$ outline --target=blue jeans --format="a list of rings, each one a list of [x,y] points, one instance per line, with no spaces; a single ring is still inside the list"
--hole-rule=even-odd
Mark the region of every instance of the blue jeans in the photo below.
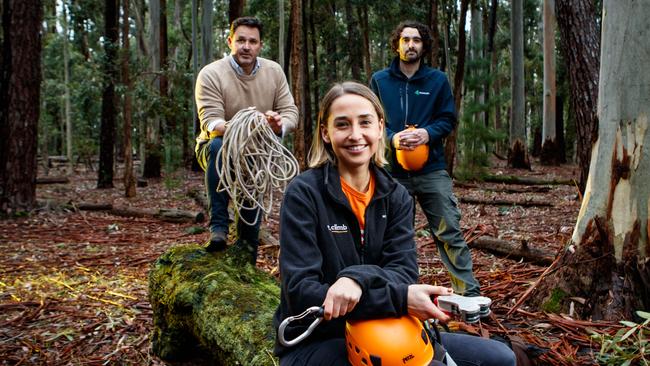
[[[411,195],[415,197],[427,218],[429,226],[443,263],[450,274],[452,287],[456,293],[468,296],[480,296],[480,286],[473,274],[473,268],[471,255],[460,228],[460,220],[461,216],[457,201],[452,190],[452,180],[445,169],[407,178],[397,178],[398,182],[405,186]]]
[[[217,192],[217,188],[219,183],[219,177],[216,170],[217,154],[221,149],[223,142],[222,137],[216,137],[198,147],[197,152],[197,160],[205,172],[205,182],[209,206],[210,221],[209,226],[211,232],[223,232],[228,233],[229,222],[228,207],[230,199],[227,191]],[[261,215],[255,225],[251,226],[239,219],[240,215],[248,222],[252,222],[258,213],[259,209],[253,210],[246,210],[236,213],[237,231],[237,236],[238,240],[246,240],[252,243],[257,244],[259,240],[259,229],[261,221]],[[221,166],[221,160],[218,165]]]
[[[494,340],[463,334],[442,332],[441,337],[441,343],[455,363],[460,366],[515,366],[516,362],[514,352],[505,344]],[[344,338],[333,338],[324,341],[301,344],[291,351],[280,358],[280,366],[349,366]],[[441,363],[431,363],[437,366]]]

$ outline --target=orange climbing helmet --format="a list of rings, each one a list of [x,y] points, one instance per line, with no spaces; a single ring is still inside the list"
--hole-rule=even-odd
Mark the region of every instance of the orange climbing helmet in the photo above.
[[[409,150],[397,149],[395,153],[396,153],[396,160],[404,170],[409,171],[417,171],[423,168],[426,163],[428,159],[429,153],[429,148],[428,144],[418,145],[414,150]],[[405,130],[412,130],[417,127],[414,125],[407,125]]]
[[[414,366],[428,366],[434,358],[434,348],[424,327],[418,319],[409,315],[398,318],[388,318],[368,320],[347,321],[345,331],[346,345],[349,362],[354,366],[389,366],[393,365]]]

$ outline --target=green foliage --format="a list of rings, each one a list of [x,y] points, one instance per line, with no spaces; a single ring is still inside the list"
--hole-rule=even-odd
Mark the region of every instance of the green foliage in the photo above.
[[[552,292],[550,297],[541,305],[542,310],[549,312],[555,313],[559,313],[561,311],[562,303],[563,299],[568,296],[566,292],[559,288],[555,288]]]
[[[495,108],[499,108],[504,99],[502,95],[488,95],[489,99],[485,101],[486,88],[493,84],[497,75],[490,73],[490,60],[483,56],[483,51],[486,47],[484,40],[474,41],[471,47],[471,53],[476,56],[467,62],[467,75],[465,79],[466,97],[463,101],[464,105],[459,128],[459,163],[458,168],[455,172],[455,176],[461,180],[470,180],[479,179],[486,174],[489,163],[489,157],[494,143],[504,138],[501,132],[496,130],[489,120]]]
[[[591,329],[591,339],[601,344],[601,348],[596,356],[597,361],[601,364],[608,365],[650,365],[650,346],[647,339],[650,335],[650,313],[640,311],[636,311],[637,315],[643,320],[642,324],[629,321],[621,321],[620,323],[624,325],[614,336],[599,333]]]

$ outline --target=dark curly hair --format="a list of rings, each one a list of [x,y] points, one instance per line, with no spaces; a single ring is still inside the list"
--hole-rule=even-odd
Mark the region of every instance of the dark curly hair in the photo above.
[[[230,36],[234,35],[236,29],[240,26],[246,26],[258,29],[260,36],[260,41],[262,38],[263,29],[262,22],[258,18],[252,17],[239,17],[233,21],[230,27]]]
[[[400,35],[404,28],[413,28],[417,29],[419,33],[423,43],[423,48],[422,53],[423,57],[429,54],[432,46],[432,42],[431,33],[427,26],[417,21],[408,20],[400,23],[392,32],[390,38],[391,50],[397,54],[398,54]]]

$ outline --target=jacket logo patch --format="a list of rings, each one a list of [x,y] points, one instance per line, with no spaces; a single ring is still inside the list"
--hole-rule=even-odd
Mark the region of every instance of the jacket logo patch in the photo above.
[[[415,95],[430,95],[430,92],[417,90],[415,91]]]
[[[348,231],[348,227],[344,224],[333,224],[331,225],[327,225],[328,230],[333,233],[347,233]]]

